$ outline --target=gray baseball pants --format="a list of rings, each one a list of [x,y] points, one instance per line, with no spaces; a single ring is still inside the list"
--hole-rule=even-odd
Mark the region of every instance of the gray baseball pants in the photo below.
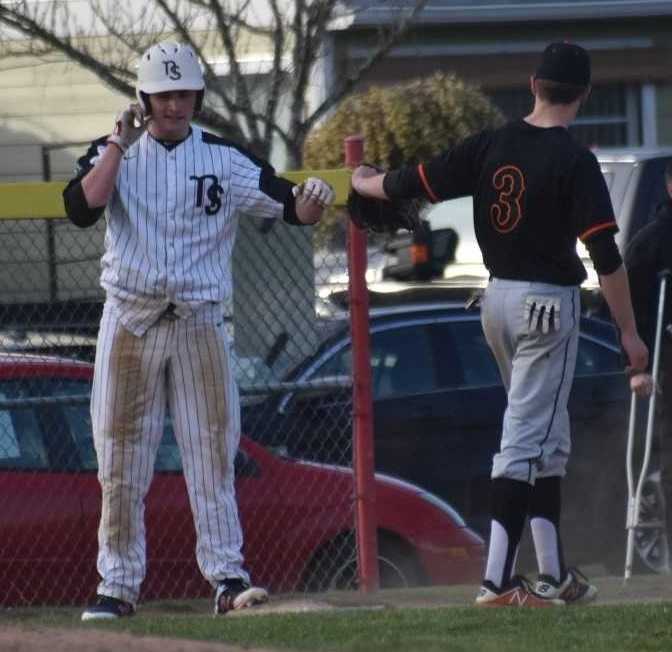
[[[580,300],[578,287],[492,278],[482,299],[481,318],[486,339],[496,359],[508,398],[503,423],[500,450],[493,457],[492,478],[507,478],[527,482],[533,485],[537,477],[564,476],[571,445],[567,405],[573,380],[578,343]]]

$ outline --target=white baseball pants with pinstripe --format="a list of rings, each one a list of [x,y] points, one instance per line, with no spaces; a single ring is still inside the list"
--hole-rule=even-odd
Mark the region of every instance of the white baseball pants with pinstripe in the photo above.
[[[140,338],[124,328],[114,307],[107,302],[103,313],[98,339],[91,406],[94,440],[99,466],[98,476],[102,490],[102,510],[98,536],[99,548],[97,568],[102,579],[97,593],[136,603],[146,570],[144,500],[152,479],[155,459],[163,431],[166,405],[170,411],[179,448],[197,536],[196,558],[203,576],[214,585],[220,579],[237,577],[250,581],[242,566],[242,538],[234,487],[234,461],[240,438],[240,414],[238,390],[230,363],[230,344],[224,330],[221,306],[208,304],[187,319],[161,319]]]
[[[507,405],[504,416],[500,451],[493,458],[492,478],[502,477],[534,484],[536,477],[564,476],[571,448],[569,416],[567,406],[574,375],[578,345],[580,299],[578,287],[492,278],[482,299],[481,318],[486,339],[496,359],[507,394]]]

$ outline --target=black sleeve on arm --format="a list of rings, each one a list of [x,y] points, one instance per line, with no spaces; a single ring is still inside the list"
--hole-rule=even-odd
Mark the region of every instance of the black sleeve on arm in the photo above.
[[[607,185],[595,156],[589,149],[583,149],[579,155],[573,168],[570,180],[569,194],[572,198],[569,216],[575,233],[582,242],[588,246],[588,241],[603,232],[616,233],[618,229]]]
[[[102,215],[105,207],[98,207],[90,208],[87,203],[81,183],[82,180],[94,166],[96,161],[102,153],[107,145],[107,135],[92,142],[85,154],[77,160],[75,171],[76,175],[67,185],[62,192],[66,214],[72,223],[81,228],[92,226]]]
[[[81,228],[85,228],[94,225],[104,212],[105,207],[100,207],[90,208],[87,203],[81,183],[81,179],[73,179],[68,184],[63,192],[64,203],[66,214],[72,223]]]
[[[608,275],[616,271],[622,263],[622,259],[615,241],[613,231],[604,230],[599,232],[585,241],[585,245],[588,250],[596,272],[601,275]]]
[[[296,205],[295,198],[292,192],[292,188],[296,185],[290,181],[281,177],[276,177],[274,167],[264,163],[261,171],[259,185],[260,190],[284,206],[283,213],[283,221],[291,225],[306,226],[299,219],[296,213]]]
[[[488,132],[480,132],[466,139],[451,149],[444,152],[425,163],[414,166],[409,165],[387,173],[383,181],[383,189],[390,199],[424,198],[434,203],[453,198],[474,194],[478,178],[478,159],[488,141]]]
[[[404,199],[420,197],[426,197],[427,195],[418,170],[417,166],[405,166],[398,169],[386,173],[383,179],[383,189],[388,198],[392,200]]]
[[[492,131],[487,130],[475,134],[465,139],[449,150],[434,158],[425,164],[418,165],[418,171],[427,195],[432,202],[436,202],[475,194],[479,179],[480,169],[484,154],[491,140]]]

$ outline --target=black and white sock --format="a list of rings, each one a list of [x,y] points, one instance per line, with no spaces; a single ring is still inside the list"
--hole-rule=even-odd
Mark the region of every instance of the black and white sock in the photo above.
[[[544,478],[537,478],[535,485],[531,493],[529,515],[531,528],[540,575],[550,576],[558,582],[564,579],[566,572],[559,529],[561,508],[561,477],[556,476]]]
[[[498,591],[507,586],[514,573],[518,550],[529,506],[529,500],[532,487],[526,482],[519,481],[506,478],[494,478],[491,484],[491,530],[488,557],[484,579],[484,584]]]

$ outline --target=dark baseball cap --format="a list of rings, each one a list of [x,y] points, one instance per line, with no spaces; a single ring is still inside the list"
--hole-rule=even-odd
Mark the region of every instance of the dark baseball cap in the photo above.
[[[590,58],[588,52],[578,45],[566,42],[558,42],[548,45],[543,54],[541,63],[536,71],[535,78],[542,79],[579,86],[589,86],[591,77],[591,71]]]

